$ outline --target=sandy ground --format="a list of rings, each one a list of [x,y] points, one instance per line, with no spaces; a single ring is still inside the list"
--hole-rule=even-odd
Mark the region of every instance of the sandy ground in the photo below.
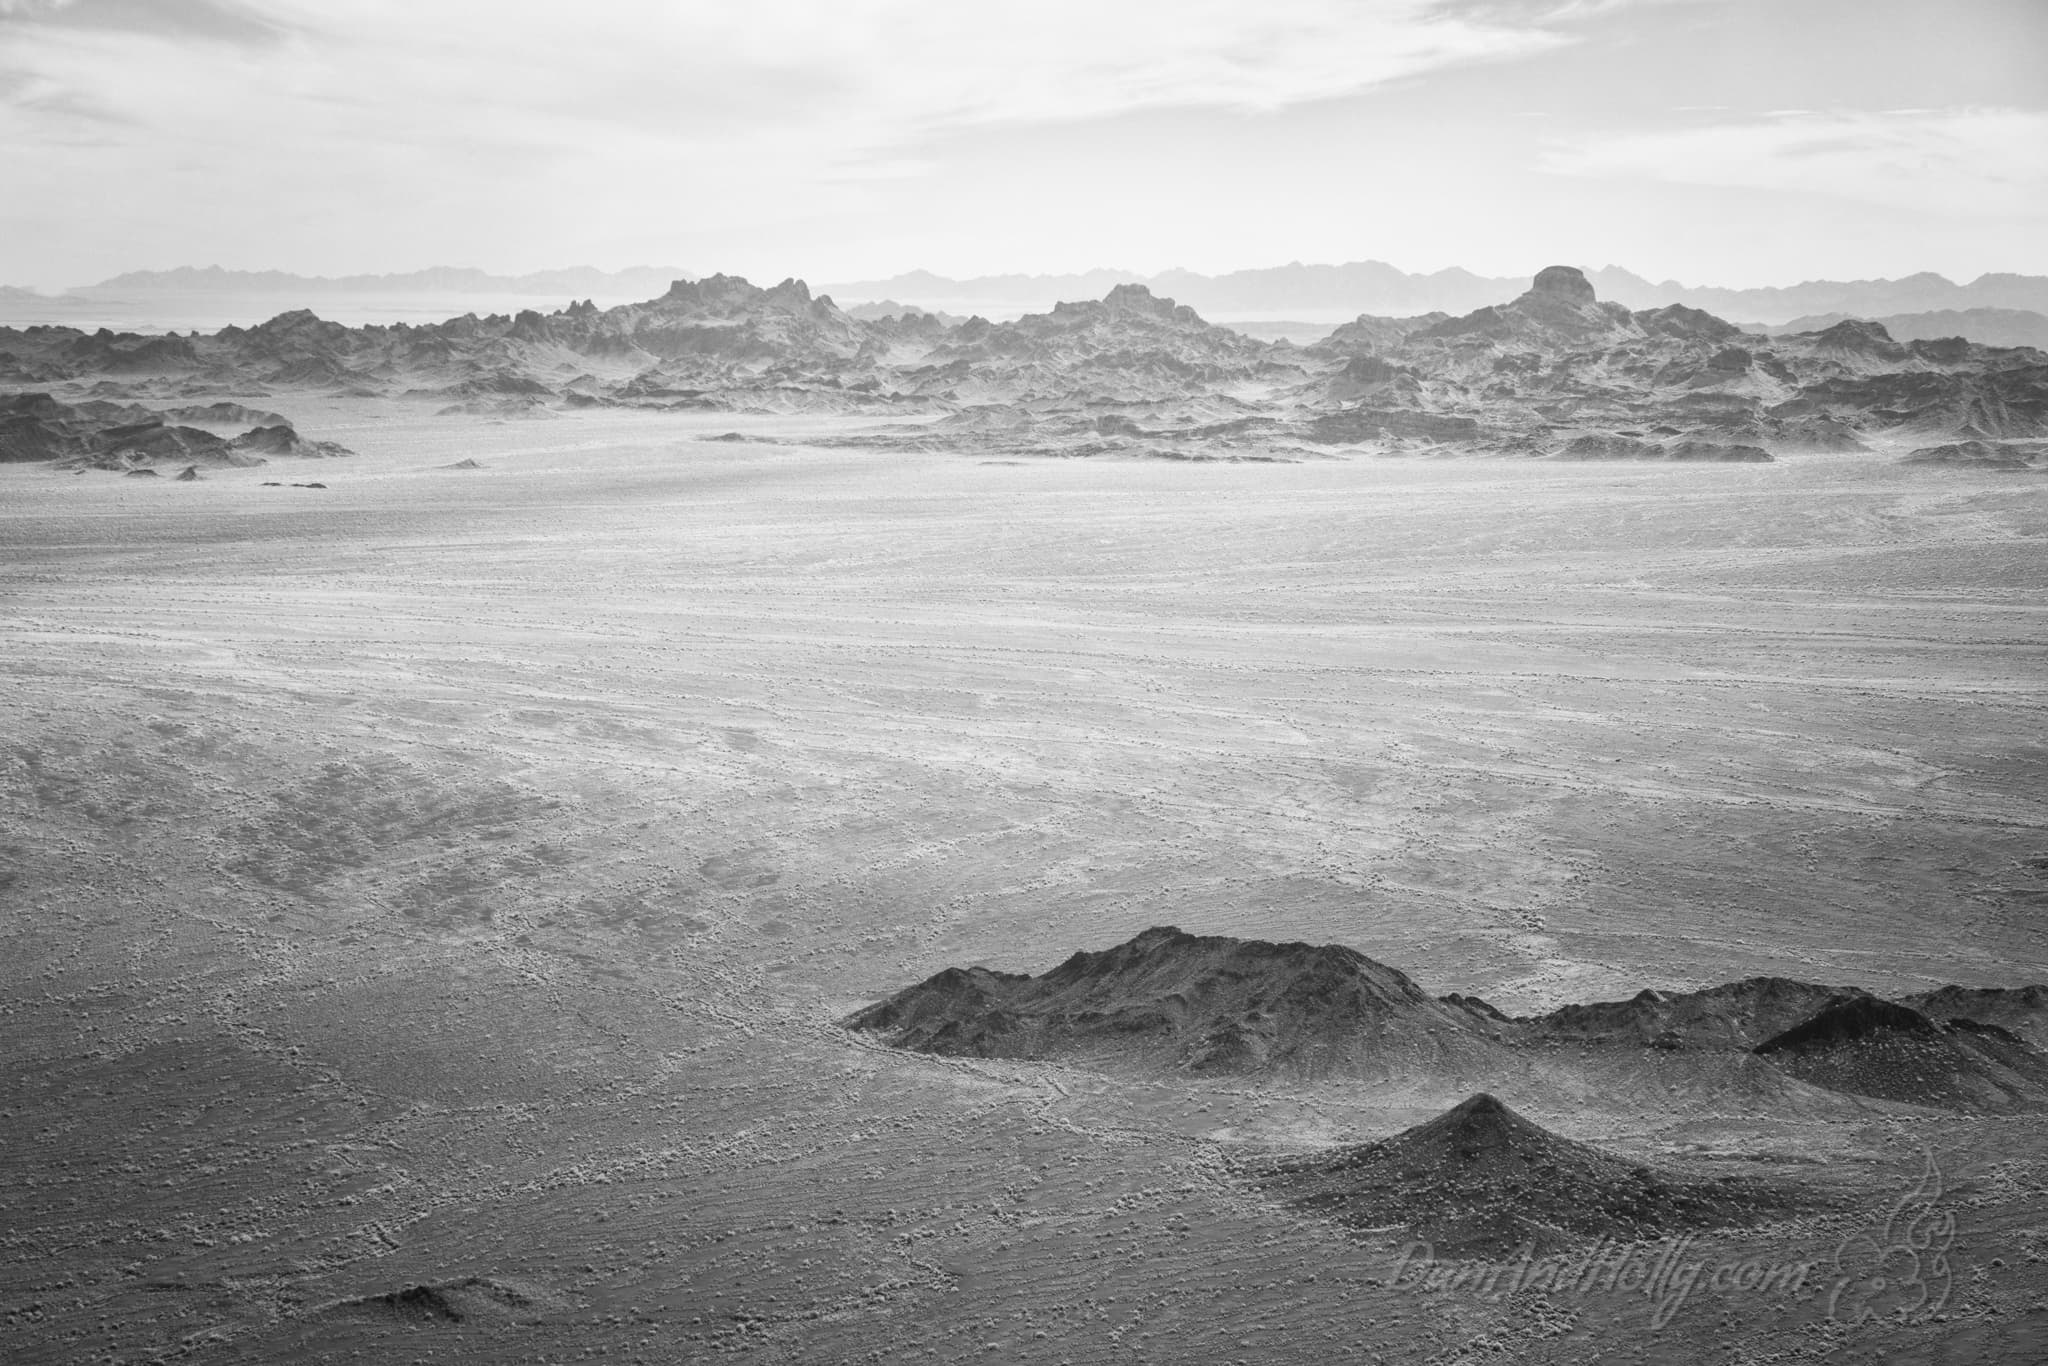
[[[1668,1360],[1674,1334],[1731,1362],[1777,1350],[1855,1361],[1860,1341],[1811,1296],[1708,1296],[1658,1330],[1635,1299],[1411,1294],[1385,1284],[1390,1249],[1273,1210],[1221,1174],[1231,1151],[1378,1137],[1460,1097],[1106,1079],[1077,1069],[900,1058],[837,1031],[836,1016],[953,962],[1032,971],[1151,926],[1343,944],[1513,1011],[1771,973],[1882,990],[2048,981],[2048,479],[1899,467],[1889,453],[1709,467],[1367,459],[1288,466],[983,460],[706,439],[730,431],[816,440],[825,421],[599,413],[491,424],[393,403],[300,398],[274,405],[356,458],[213,472],[196,484],[0,466],[0,1029],[7,1036],[0,1352],[7,1359],[563,1359],[586,1351],[666,1361],[733,1352],[774,1361],[1459,1359],[1497,1341],[1516,1360]],[[1996,1360],[2044,1322],[2048,1166],[2037,1124],[1876,1114],[1850,1125],[1538,1093],[1506,1099],[1564,1132],[1642,1154],[1715,1144],[1883,1193],[1916,1176],[1926,1143],[1960,1192],[1956,1318],[1887,1339],[1909,1359]],[[1778,1257],[1830,1255],[1854,1221],[1757,1236]]]

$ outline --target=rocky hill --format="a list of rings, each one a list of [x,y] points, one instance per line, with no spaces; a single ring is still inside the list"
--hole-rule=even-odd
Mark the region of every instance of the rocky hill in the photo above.
[[[1441,1256],[1502,1257],[1527,1247],[1542,1254],[1585,1239],[1646,1240],[1696,1229],[1753,1224],[1797,1206],[1790,1193],[1754,1180],[1697,1181],[1635,1163],[1552,1133],[1484,1092],[1390,1139],[1273,1163],[1252,1173],[1254,1183],[1295,1209],[1357,1228],[1404,1226]]]
[[[494,274],[473,268],[445,266],[394,274],[362,274],[334,277],[308,276],[272,270],[257,271],[229,270],[212,267],[130,272],[66,292],[83,297],[161,294],[268,294],[303,300],[329,295],[423,293],[521,294],[552,298],[571,293],[600,293],[633,297],[636,291],[660,289],[683,273],[675,268],[639,266],[611,273],[584,266],[540,271],[511,276]]]
[[[2035,1111],[2048,1109],[2048,1057],[2010,1029],[1960,1016],[1939,1023],[1909,1006],[1860,995],[1839,1001],[1757,1046],[1755,1052],[1795,1078],[1830,1089],[1920,1105],[1971,1111]]]
[[[984,968],[948,969],[850,1017],[843,1023],[851,1030],[877,1033],[893,1047],[958,1056],[1079,1059],[1160,1066],[1200,1073],[1278,1073],[1306,1076],[1385,1072],[1391,1064],[1470,1057],[1488,1033],[1463,1013],[1432,998],[1404,974],[1348,948],[1193,936],[1171,927],[1155,927],[1120,945],[1095,953],[1081,952],[1038,977],[992,972]]]

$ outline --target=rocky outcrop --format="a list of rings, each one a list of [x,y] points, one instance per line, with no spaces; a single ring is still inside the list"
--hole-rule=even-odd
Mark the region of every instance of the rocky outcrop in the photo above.
[[[1453,346],[1531,347],[1582,346],[1596,342],[1613,345],[1642,335],[1642,329],[1627,308],[1600,302],[1584,273],[1573,267],[1551,265],[1538,273],[1529,291],[1506,304],[1481,309],[1461,317],[1448,319],[1410,334],[1405,344],[1412,347],[1435,343]]]
[[[921,367],[905,376],[907,390],[926,397],[965,402],[997,401],[1069,408],[1088,402],[1147,403],[1204,396],[1221,387],[1265,377],[1303,377],[1303,369],[1286,351],[1208,323],[1192,310],[1135,285],[1120,285],[1099,301],[1060,304],[1050,312],[995,325],[975,318],[949,334],[927,354]]]
[[[74,405],[61,402],[44,392],[0,396],[0,462],[53,462],[72,469],[94,468],[126,472],[164,462],[198,466],[252,466],[264,463],[264,455],[345,456],[351,452],[336,443],[305,441],[281,418],[228,439],[209,429],[164,420],[182,414],[197,414],[195,420],[208,420],[247,411],[231,405],[157,412],[139,406],[95,400]]]

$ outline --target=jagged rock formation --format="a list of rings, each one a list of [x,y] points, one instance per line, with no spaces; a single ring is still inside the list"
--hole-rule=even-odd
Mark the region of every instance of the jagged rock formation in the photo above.
[[[128,471],[162,462],[182,462],[190,466],[250,466],[263,464],[267,454],[326,457],[350,454],[336,443],[304,440],[282,418],[226,404],[155,412],[135,405],[93,399],[76,405],[60,402],[45,392],[0,396],[0,462],[54,462],[61,468]],[[165,420],[182,416],[193,420],[231,424],[255,417],[266,422],[231,438],[200,427]]]
[[[1191,309],[1154,296],[1142,286],[1119,285],[1100,301],[1060,304],[1051,311],[1000,324],[973,318],[943,338],[904,379],[905,390],[926,397],[1065,407],[1078,395],[1098,403],[1127,405],[1201,396],[1270,374],[1300,375],[1273,347],[1204,321]]]
[[[1652,1239],[1687,1230],[1755,1223],[1795,1207],[1789,1194],[1754,1181],[1693,1182],[1562,1137],[1525,1118],[1484,1092],[1391,1139],[1278,1162],[1251,1174],[1255,1183],[1293,1208],[1362,1229],[1404,1225],[1414,1237],[1427,1241],[1437,1256],[1499,1257],[1527,1247],[1541,1254],[1583,1239]]]
[[[1546,451],[1567,459],[1765,460],[1773,447],[1790,451],[1859,449],[1859,432],[1895,429],[1998,436],[2032,434],[2048,417],[2048,357],[2033,351],[2003,351],[1956,340],[1900,345],[1874,324],[1846,321],[1820,332],[1766,340],[1682,304],[1636,313],[1598,301],[1582,273],[1554,266],[1519,299],[1415,330],[1352,328],[1309,349],[1357,363],[1366,354],[1419,379],[1409,392],[1418,409],[1478,417],[1482,430],[1465,438],[1484,448]]]
[[[1584,344],[1598,340],[1614,344],[1643,336],[1643,329],[1624,306],[1600,303],[1590,282],[1575,267],[1551,266],[1538,273],[1529,291],[1507,304],[1483,308],[1462,317],[1449,319],[1408,335],[1405,345],[1439,342],[1461,345],[1486,344],[1500,348],[1511,345]]]
[[[77,397],[171,400],[292,388],[428,399],[448,413],[531,414],[594,406],[899,414],[906,422],[851,438],[857,444],[999,453],[1285,460],[1426,450],[1603,460],[1760,461],[1785,451],[1860,450],[1867,436],[1903,432],[1934,441],[2008,441],[2048,436],[2048,354],[1947,339],[1897,342],[1877,324],[1847,319],[1817,331],[1765,338],[1681,303],[1636,312],[1600,298],[1582,271],[1549,266],[1522,296],[1459,316],[1361,317],[1310,348],[1251,339],[1137,284],[1004,323],[868,307],[850,314],[793,279],[765,289],[726,275],[677,282],[657,299],[603,310],[584,300],[552,313],[458,317],[439,324],[344,327],[300,310],[209,336],[142,337],[62,328],[0,329],[0,381]]]

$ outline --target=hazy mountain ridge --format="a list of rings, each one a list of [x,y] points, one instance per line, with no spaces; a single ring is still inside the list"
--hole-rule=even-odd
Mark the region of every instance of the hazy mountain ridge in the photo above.
[[[360,292],[511,293],[556,298],[598,294],[658,291],[686,273],[676,267],[638,266],[610,272],[584,265],[505,276],[470,267],[437,266],[408,272],[324,277],[273,270],[236,270],[212,266],[126,272],[92,285],[78,287],[62,292],[69,295],[126,294],[155,292],[302,295],[309,297]]]
[[[1861,319],[1878,324],[1899,341],[1930,340],[1958,335],[1991,346],[2024,346],[2048,350],[2048,314],[2027,309],[1982,307],[1884,315]],[[1778,337],[1804,331],[1818,331],[1852,318],[1853,314],[1827,313],[1807,316],[1779,325],[1754,324],[1748,329]]]
[[[864,304],[885,301],[939,312],[941,303],[975,302],[985,309],[1044,311],[1059,301],[1101,297],[1120,284],[1138,284],[1209,314],[1240,314],[1289,310],[1330,310],[1402,316],[1437,311],[1459,315],[1528,289],[1532,276],[1484,276],[1460,267],[1414,273],[1375,259],[1333,264],[1301,263],[1207,274],[1178,268],[1152,273],[1109,267],[1064,273],[1011,273],[955,278],[919,269],[884,278],[825,282],[819,290]],[[1638,310],[1680,304],[1771,327],[1820,326],[1845,316],[1884,319],[1910,314],[1993,309],[2048,313],[2048,277],[1995,271],[1961,283],[1929,271],[1892,279],[1812,280],[1784,286],[1734,287],[1654,281],[1618,265],[1581,268],[1602,297]],[[588,265],[505,275],[470,267],[440,266],[406,272],[319,276],[283,271],[188,267],[128,272],[52,295],[0,285],[0,294],[34,300],[86,299],[160,293],[298,296],[305,301],[355,293],[498,293],[551,298],[656,294],[689,273],[675,267],[637,266],[608,272]]]
[[[1099,295],[1118,284],[1136,283],[1212,314],[1297,309],[1337,309],[1375,314],[1406,315],[1437,311],[1460,314],[1528,289],[1532,276],[1485,277],[1457,267],[1431,272],[1408,272],[1386,263],[1371,260],[1331,265],[1297,263],[1210,275],[1176,269],[1155,274],[1107,269],[1059,275],[1006,274],[954,279],[919,270],[884,279],[832,282],[823,288],[855,300],[891,298],[932,308],[941,300],[968,300],[1040,309],[1055,299]],[[1730,317],[1775,324],[1822,313],[1867,316],[1986,307],[2048,311],[2048,277],[1989,272],[1963,284],[1928,271],[1892,280],[1808,281],[1792,285],[1744,288],[1686,285],[1674,280],[1654,282],[1620,266],[1583,269],[1601,296],[1638,310],[1680,303]]]

